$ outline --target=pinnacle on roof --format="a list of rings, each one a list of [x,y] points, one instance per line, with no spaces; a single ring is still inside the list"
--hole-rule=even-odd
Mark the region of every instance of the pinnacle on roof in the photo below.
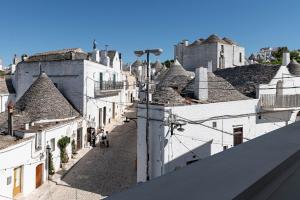
[[[45,73],[42,73],[38,78],[29,88],[20,99],[16,102],[15,109],[17,114],[22,116],[22,118],[25,122],[24,123],[40,121],[41,120],[52,120],[59,119],[59,120],[72,118],[80,116],[79,114],[65,98],[59,91]]]

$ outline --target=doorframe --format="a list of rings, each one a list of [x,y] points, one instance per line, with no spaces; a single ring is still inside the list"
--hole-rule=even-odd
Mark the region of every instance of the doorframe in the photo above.
[[[37,165],[36,165],[35,169],[35,173],[37,176],[37,170],[38,166],[41,166],[41,183],[38,187],[37,184],[37,177],[36,175],[35,178],[35,187],[36,189],[43,185],[43,181],[44,171],[44,165],[45,164],[41,163]]]
[[[13,198],[17,196],[18,194],[22,193],[23,189],[23,166],[20,166],[13,169],[13,192],[12,190],[13,196],[12,194]],[[17,193],[15,193],[15,181],[16,183],[15,175],[15,171],[16,169],[20,169],[20,173],[19,177],[20,181],[20,191]]]

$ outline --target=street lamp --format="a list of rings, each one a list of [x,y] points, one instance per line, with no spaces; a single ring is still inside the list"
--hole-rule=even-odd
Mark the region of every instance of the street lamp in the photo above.
[[[163,51],[163,50],[159,48],[160,49],[152,49],[140,50],[134,51],[135,55],[138,57],[142,57],[145,53],[147,57],[147,67],[146,74],[147,72],[146,79],[146,147],[147,160],[146,163],[146,180],[149,180],[149,81],[150,83],[149,77],[149,73],[150,63],[149,58],[151,53],[152,54],[156,56],[159,56]]]

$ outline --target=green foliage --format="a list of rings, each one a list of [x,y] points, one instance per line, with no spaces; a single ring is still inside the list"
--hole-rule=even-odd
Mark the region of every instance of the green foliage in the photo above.
[[[277,51],[272,52],[272,56],[276,59],[270,63],[272,64],[281,64],[282,62],[282,57],[283,53],[289,51],[287,47],[279,47]],[[297,60],[295,61],[300,62],[299,50],[294,50],[290,51],[290,56],[291,60]]]
[[[174,60],[173,60],[166,60],[166,61],[162,63],[168,68],[172,65],[170,64],[174,62]]]
[[[53,163],[53,157],[51,151],[49,154],[48,169],[48,171],[49,175],[53,175],[55,173],[55,169]]]
[[[67,154],[66,149],[67,145],[70,143],[70,137],[66,136],[62,137],[62,138],[58,140],[58,146],[60,150],[60,153],[61,163],[67,163],[69,159],[68,155]]]

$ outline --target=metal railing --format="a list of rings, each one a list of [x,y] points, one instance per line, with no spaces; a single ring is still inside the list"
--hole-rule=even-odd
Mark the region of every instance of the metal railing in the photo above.
[[[95,91],[99,92],[100,91],[115,90],[123,89],[124,84],[123,83],[123,82],[107,81],[103,81],[101,82],[95,82]]]
[[[285,95],[267,94],[262,94],[260,97],[260,104],[262,108],[287,108],[296,107],[300,107],[300,94],[290,95]]]

